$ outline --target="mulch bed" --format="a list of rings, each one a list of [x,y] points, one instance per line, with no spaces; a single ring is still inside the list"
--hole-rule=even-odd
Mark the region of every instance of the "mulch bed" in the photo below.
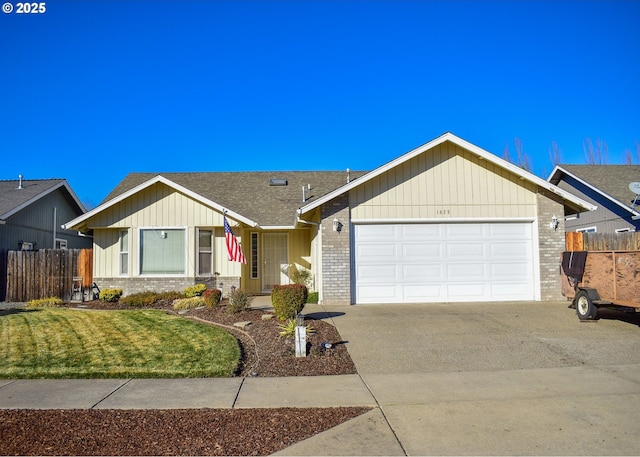
[[[268,455],[360,415],[371,409],[362,407],[338,408],[214,409],[174,410],[0,410],[0,454],[5,455]],[[355,374],[356,370],[347,350],[348,342],[343,342],[333,324],[320,320],[305,318],[305,324],[315,329],[308,337],[308,357],[296,357],[294,340],[280,337],[279,321],[274,317],[266,320],[262,317],[272,313],[266,311],[252,310],[230,315],[223,304],[215,308],[203,308],[185,312],[183,317],[223,326],[237,337],[243,352],[236,376],[309,376]],[[95,301],[82,303],[83,309],[132,309],[130,306]],[[176,314],[170,303],[157,303],[153,308]],[[251,322],[242,330],[233,326],[236,322]],[[321,346],[323,342],[331,343],[333,348],[324,350]]]

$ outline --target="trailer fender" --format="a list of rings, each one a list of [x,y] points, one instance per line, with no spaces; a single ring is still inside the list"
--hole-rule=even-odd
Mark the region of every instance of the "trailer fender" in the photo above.
[[[601,299],[598,292],[597,293],[597,289],[593,288],[582,287],[578,287],[576,291],[576,298],[577,296],[579,291],[585,291],[589,297],[592,302],[595,301],[600,301]]]

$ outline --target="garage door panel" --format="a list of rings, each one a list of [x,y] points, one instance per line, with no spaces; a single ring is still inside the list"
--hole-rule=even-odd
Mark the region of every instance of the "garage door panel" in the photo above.
[[[448,299],[450,301],[482,301],[489,298],[488,287],[485,283],[469,283],[467,284],[448,284],[446,287]]]
[[[357,280],[361,283],[371,283],[388,282],[391,280],[400,280],[398,273],[400,267],[395,264],[378,264],[376,265],[369,265],[361,267],[358,272]]]
[[[433,302],[444,301],[446,296],[443,286],[439,285],[422,285],[418,286],[403,286],[403,302],[424,302],[425,298]]]
[[[516,258],[530,259],[532,252],[531,243],[522,241],[516,242],[509,241],[507,242],[498,242],[489,244],[489,254],[491,258],[507,258],[511,259]]]
[[[430,243],[418,244],[413,243],[409,244],[401,244],[402,259],[410,260],[414,258],[422,259],[426,257],[437,259],[441,259],[443,256],[443,246],[439,243]]]
[[[466,243],[450,243],[446,244],[446,255],[448,259],[456,260],[461,259],[483,259],[486,257],[485,244],[477,242],[468,242]]]
[[[371,285],[366,287],[362,287],[358,289],[360,303],[385,303],[401,302],[401,295],[398,287],[392,287],[380,285]]]
[[[525,282],[531,275],[531,268],[530,264],[523,262],[519,263],[495,263],[491,265],[491,278],[495,281],[502,281],[507,280]]]
[[[406,281],[415,282],[434,282],[436,281],[441,282],[445,280],[443,265],[439,263],[434,264],[406,264],[402,265],[401,278]]]
[[[447,280],[453,282],[465,282],[482,280],[486,280],[487,276],[487,267],[485,263],[461,263],[459,264],[449,264],[446,266]]]
[[[359,245],[357,250],[359,259],[370,259],[377,262],[382,261],[395,261],[398,257],[398,248],[397,244],[388,243],[372,244],[363,244]]]
[[[399,231],[403,239],[409,239],[416,238],[428,240],[429,239],[439,239],[443,238],[443,226],[438,224],[433,224],[429,225],[423,224],[407,224],[401,225]]]
[[[391,225],[362,225],[358,226],[358,236],[360,240],[365,241],[368,239],[372,239],[378,241],[382,239],[387,239],[396,237],[397,226],[389,224]]]
[[[529,300],[535,298],[533,240],[532,223],[445,223],[439,224],[402,224],[354,225],[356,303],[426,302],[512,300]]]
[[[531,224],[491,224],[489,227],[489,234],[492,239],[531,239]]]

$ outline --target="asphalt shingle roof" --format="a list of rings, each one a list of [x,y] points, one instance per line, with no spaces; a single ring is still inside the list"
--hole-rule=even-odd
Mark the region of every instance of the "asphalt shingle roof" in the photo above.
[[[0,180],[0,219],[5,218],[7,214],[11,214],[15,209],[33,200],[46,193],[52,188],[64,182],[64,179],[27,180],[22,180],[22,189],[18,189],[19,183],[19,179],[13,180]]]
[[[334,190],[347,183],[347,171],[271,171],[269,172],[200,172],[134,173],[127,175],[104,200],[103,204],[159,175],[202,196],[252,220],[263,226],[292,226],[295,221],[295,210],[304,205],[302,187],[312,187],[306,193],[308,203]],[[287,181],[287,186],[270,186],[270,179],[283,179]],[[352,180],[366,173],[361,171],[351,171],[349,176]]]
[[[629,189],[630,182],[640,182],[640,165],[558,165],[560,167],[591,185],[629,207],[631,207],[631,202],[635,196]]]

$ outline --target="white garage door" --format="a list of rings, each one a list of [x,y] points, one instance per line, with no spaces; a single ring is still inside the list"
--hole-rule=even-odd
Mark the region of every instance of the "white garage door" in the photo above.
[[[531,300],[535,297],[532,223],[452,223],[448,224],[406,224],[354,225],[356,303],[408,303]]]

